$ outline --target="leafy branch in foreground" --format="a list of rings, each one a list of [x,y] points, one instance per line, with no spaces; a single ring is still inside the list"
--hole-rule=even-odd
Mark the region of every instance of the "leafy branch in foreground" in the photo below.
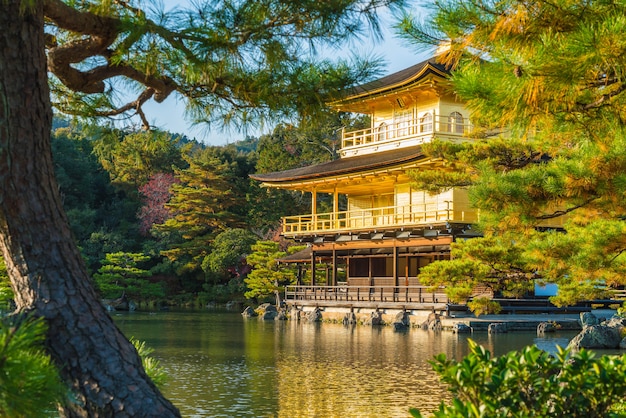
[[[0,416],[9,417],[49,417],[56,410],[58,405],[64,402],[69,394],[69,390],[62,382],[57,369],[44,349],[46,325],[43,319],[21,314],[0,318]]]
[[[450,405],[442,401],[438,410],[434,412],[434,417],[440,418],[505,417],[570,417],[575,418],[618,417],[624,409],[624,397],[626,393],[626,381],[623,377],[626,370],[626,356],[606,355],[597,358],[593,352],[583,349],[573,354],[557,346],[556,356],[532,346],[497,357],[492,358],[490,352],[470,339],[470,353],[460,361],[449,360],[444,354],[437,355],[431,364],[454,397]],[[418,409],[410,409],[413,417],[423,417]]]
[[[626,90],[625,85],[626,51],[626,5],[622,2],[584,2],[451,0],[430,5],[431,14],[421,24],[416,16],[407,15],[397,27],[407,40],[420,46],[446,43],[447,48],[440,49],[439,62],[453,66],[451,89],[470,112],[473,128],[464,144],[435,144],[423,148],[430,157],[439,159],[446,169],[443,176],[425,172],[414,177],[417,187],[431,192],[453,187],[467,188],[471,204],[480,211],[480,228],[486,239],[465,245],[454,255],[451,267],[429,266],[425,277],[433,277],[436,272],[452,271],[452,284],[466,294],[470,285],[462,280],[515,294],[524,289],[531,289],[536,280],[558,284],[558,295],[551,300],[560,306],[595,297],[612,287],[626,285],[625,265],[626,173]],[[500,261],[493,259],[485,248],[492,244],[505,258]]]
[[[154,351],[154,349],[146,345],[145,341],[140,341],[133,337],[129,338],[141,358],[144,369],[146,373],[157,387],[161,388],[167,380],[167,373],[163,367],[160,364],[158,360],[151,356]]]

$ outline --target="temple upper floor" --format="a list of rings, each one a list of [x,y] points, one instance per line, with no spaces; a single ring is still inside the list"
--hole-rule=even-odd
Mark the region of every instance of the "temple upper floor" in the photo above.
[[[370,115],[371,124],[369,128],[353,131],[343,131],[340,154],[342,158],[351,157],[420,145],[431,141],[435,138],[454,141],[463,141],[472,130],[468,111],[450,90],[448,80],[450,70],[432,58],[401,71],[375,81],[356,87],[345,93],[343,98],[331,104],[337,110]]]

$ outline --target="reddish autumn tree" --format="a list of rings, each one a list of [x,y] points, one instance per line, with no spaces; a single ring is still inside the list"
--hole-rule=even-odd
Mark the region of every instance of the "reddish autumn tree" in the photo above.
[[[376,8],[402,0],[372,0],[332,1],[303,0],[213,1],[194,5],[194,10],[160,14],[138,8],[132,0],[113,1],[3,0],[0,5],[0,244],[18,309],[44,317],[48,325],[47,347],[75,396],[62,408],[65,416],[147,416],[156,417],[179,416],[177,409],[166,400],[147,376],[134,347],[118,329],[100,303],[68,225],[54,178],[50,143],[52,114],[51,91],[57,109],[84,115],[112,116],[134,111],[148,125],[141,108],[149,98],[161,102],[175,91],[188,99],[190,114],[202,120],[234,120],[237,115],[245,122],[265,111],[281,117],[301,108],[315,109],[330,91],[357,80],[346,64],[309,63],[302,51],[321,42],[336,44],[363,27],[362,17],[376,24]],[[116,103],[114,94],[120,85],[139,92],[137,99],[128,104]]]
[[[138,216],[140,223],[140,232],[144,235],[148,236],[150,230],[154,224],[162,224],[173,215],[170,210],[165,206],[172,194],[170,190],[171,185],[178,182],[173,173],[158,173],[150,177],[148,182],[139,188],[139,192],[142,197],[142,206],[139,211]]]

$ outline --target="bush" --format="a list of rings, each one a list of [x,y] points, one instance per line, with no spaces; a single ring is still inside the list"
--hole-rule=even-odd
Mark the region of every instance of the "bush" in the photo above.
[[[434,412],[434,417],[573,417],[614,417],[623,416],[626,390],[626,356],[607,355],[596,358],[595,353],[584,349],[575,353],[559,348],[555,356],[532,346],[491,359],[490,352],[470,340],[470,353],[460,362],[448,360],[444,354],[437,356],[431,363],[454,397],[450,405],[441,403],[438,411]],[[410,409],[413,417],[423,417],[417,409]]]
[[[48,417],[54,414],[58,405],[67,399],[68,389],[61,381],[56,367],[44,350],[43,345],[46,329],[46,325],[43,320],[21,314],[7,317],[0,319],[0,417]]]
[[[167,379],[167,374],[165,370],[156,359],[151,356],[154,350],[146,345],[145,341],[141,341],[132,337],[129,339],[137,351],[142,361],[142,364],[147,375],[157,387],[162,388]]]

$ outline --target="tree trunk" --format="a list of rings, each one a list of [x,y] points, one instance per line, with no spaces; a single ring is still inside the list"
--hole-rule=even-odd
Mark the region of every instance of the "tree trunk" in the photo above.
[[[54,177],[50,143],[51,122],[52,118],[44,43],[43,1],[6,0],[0,3],[0,113],[0,243],[12,284],[19,310],[32,310],[38,315],[45,317],[49,326],[48,339],[49,351],[76,394],[76,400],[65,408],[67,416],[180,416],[175,407],[166,400],[146,375],[136,351],[115,325],[99,301],[68,226]],[[20,4],[32,4],[34,8],[21,13]]]

